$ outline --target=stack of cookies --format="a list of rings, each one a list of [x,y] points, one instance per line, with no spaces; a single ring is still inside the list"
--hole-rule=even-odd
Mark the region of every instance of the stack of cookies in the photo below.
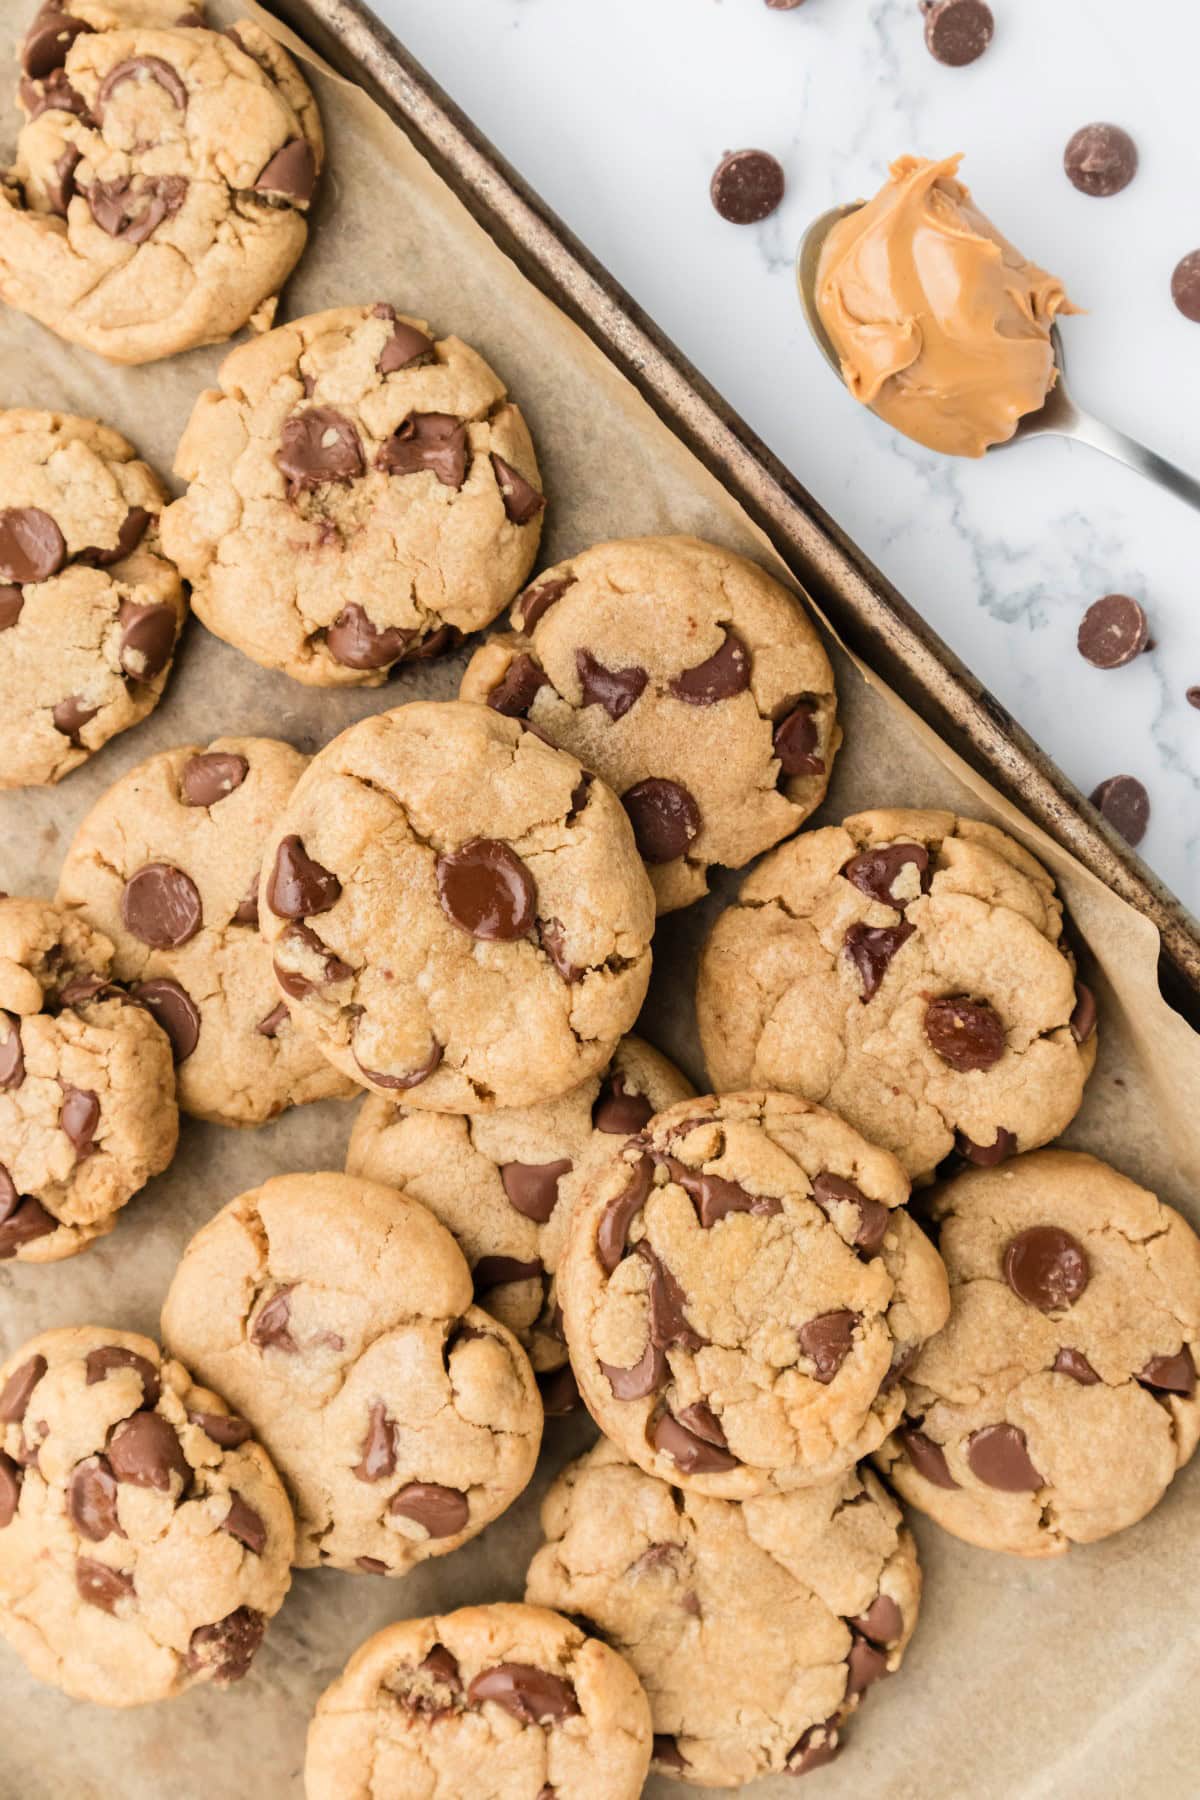
[[[0,897],[0,1253],[45,1286],[47,1327],[0,1366],[0,1630],[36,1675],[80,1699],[129,1706],[244,1677],[297,1568],[392,1581],[470,1541],[520,1498],[555,1419],[585,1405],[602,1434],[550,1487],[522,1604],[486,1602],[393,1625],[365,1642],[316,1706],[305,1773],[309,1800],[458,1800],[483,1790],[507,1800],[633,1800],[651,1770],[712,1789],[829,1763],[869,1688],[898,1669],[918,1619],[922,1575],[895,1493],[971,1544],[1039,1558],[1115,1533],[1148,1513],[1197,1443],[1200,1243],[1182,1219],[1112,1167],[1052,1145],[1078,1112],[1096,1056],[1097,1004],[1077,973],[1052,878],[995,826],[933,810],[875,810],[801,830],[825,797],[840,739],[831,663],[795,594],[724,548],[674,535],[599,544],[533,576],[546,497],[528,429],[500,379],[471,347],[384,303],[347,305],[268,330],[279,285],[299,255],[323,152],[317,108],[294,64],[253,25],[222,35],[166,0],[82,0],[38,13],[23,44],[25,129],[0,207],[0,297],[103,356],[142,362],[258,324],[197,403],[177,452],[178,500],[107,426],[49,411],[0,415],[0,689],[8,714],[0,786],[57,782],[155,707],[190,603],[206,626],[260,664],[314,686],[377,686],[406,663],[444,655],[510,608],[508,627],[471,647],[457,699],[401,703],[355,723],[308,760],[285,742],[237,734],[159,751],[118,779],[77,826],[54,900]],[[54,1322],[53,1263],[87,1249],[176,1154],[180,1116],[255,1128],[296,1104],[361,1095],[344,1170],[283,1172],[225,1203],[183,1251],[162,1306],[162,1338]],[[708,891],[710,873],[759,860],[708,936],[694,1002],[712,1093],[701,1096],[652,1044],[663,996],[645,1006],[657,933]]]

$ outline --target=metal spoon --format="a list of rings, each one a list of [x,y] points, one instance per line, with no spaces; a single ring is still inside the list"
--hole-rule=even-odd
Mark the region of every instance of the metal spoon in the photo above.
[[[1200,481],[1123,432],[1114,428],[1075,405],[1066,387],[1064,351],[1057,325],[1050,331],[1058,377],[1041,410],[1023,415],[1009,444],[1038,435],[1056,435],[1084,442],[1153,481],[1200,511]],[[864,204],[859,202],[831,208],[811,223],[800,244],[797,259],[797,280],[801,301],[812,336],[832,368],[842,380],[839,358],[824,328],[816,302],[817,271],[824,242],[834,223]],[[1006,448],[1004,443],[991,448]]]

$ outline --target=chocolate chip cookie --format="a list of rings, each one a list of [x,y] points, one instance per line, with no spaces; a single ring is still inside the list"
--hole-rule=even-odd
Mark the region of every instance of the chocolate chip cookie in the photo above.
[[[738,902],[719,917],[701,959],[697,992],[698,1025],[710,1076],[718,1090],[757,1083],[792,1090],[829,1106],[899,1158],[912,1179],[924,1180],[953,1149],[973,1163],[991,1164],[1057,1137],[1077,1112],[1096,1054],[1096,1006],[1064,941],[1062,907],[1049,874],[1027,851],[994,826],[936,811],[882,810],[855,815],[838,826],[807,832],[772,853],[742,884]]]
[[[922,1586],[915,1545],[892,1498],[868,1470],[849,1472],[831,1484],[736,1503],[675,1489],[626,1461],[614,1445],[604,1440],[558,1477],[541,1507],[545,1542],[528,1569],[527,1600],[560,1609],[627,1657],[649,1696],[654,1728],[654,1762],[659,1772],[708,1787],[735,1787],[770,1773],[804,1774],[838,1754],[842,1725],[871,1685],[898,1669],[916,1623]]]
[[[418,1796],[444,1800],[485,1792],[490,1800],[638,1800],[649,1764],[651,1730],[647,1698],[625,1659],[557,1614],[533,1606],[503,1603],[468,1607],[442,1617],[410,1619],[377,1632],[354,1653],[341,1676],[320,1697],[308,1736],[305,1778],[306,1800],[346,1800],[347,1795]]]
[[[371,1095],[360,1110],[349,1145],[346,1172],[403,1189],[431,1209],[454,1235],[471,1265],[477,1301],[513,1330],[530,1355],[548,1409],[560,1410],[575,1400],[554,1280],[573,1207],[593,1172],[610,1158],[616,1140],[639,1130],[654,1114],[693,1094],[691,1087],[666,1059],[639,1037],[622,1038],[607,1069],[560,1098],[529,1107],[468,1116],[415,1111],[382,1095]]]
[[[492,638],[473,656],[460,693],[510,716],[525,717],[551,741],[569,750],[621,795],[653,883],[660,913],[685,905],[705,893],[710,865],[740,867],[796,830],[822,800],[840,738],[831,664],[798,599],[754,564],[728,550],[685,537],[651,537],[599,545],[541,575],[516,601],[511,617],[518,634]]]
[[[122,1708],[168,1698],[204,1681],[225,1685],[243,1678],[289,1587],[294,1527],[280,1479],[245,1423],[146,1337],[97,1325],[47,1331],[27,1342],[0,1366],[0,1630],[37,1678],[76,1698]]]
[[[48,1263],[73,1255],[113,1229],[118,1211],[173,1157],[179,1130],[169,1044],[150,1014],[108,981],[113,945],[81,921],[41,900],[1,897],[0,902],[0,1260]]]
[[[1200,1242],[1183,1217],[1111,1167],[1083,1153],[1044,1149],[992,1169],[970,1170],[935,1188],[927,1200],[951,1283],[951,1313],[946,1329],[920,1352],[904,1376],[905,1420],[876,1458],[902,1497],[972,1544],[1029,1556],[1052,1556],[1134,1524],[1153,1508],[1200,1439],[1195,1363],[1200,1350]]]
[[[480,706],[448,702],[413,704],[366,719],[343,733],[314,759],[285,808],[265,855],[259,917],[294,1022],[352,1079],[418,1109],[471,1112],[530,1105],[565,1093],[605,1067],[639,1011],[649,978],[653,899],[626,817],[611,790],[522,724]]]
[[[238,1406],[276,1462],[297,1512],[297,1566],[325,1565],[400,1576],[421,1560],[451,1551],[475,1535],[517,1497],[533,1473],[543,1413],[528,1359],[506,1328],[471,1304],[471,1274],[452,1237],[424,1207],[397,1191],[335,1173],[282,1175],[227,1204],[187,1247],[166,1297],[162,1320],[164,1339]]]
[[[576,1206],[558,1276],[570,1358],[583,1398],[603,1431],[641,1468],[682,1489],[737,1500],[818,1484],[839,1475],[883,1441],[903,1413],[899,1376],[917,1348],[943,1325],[948,1307],[946,1276],[936,1252],[904,1209],[909,1187],[898,1162],[830,1113],[790,1095],[745,1093],[682,1102],[653,1119],[614,1154]]]
[[[229,32],[132,24],[116,29],[89,26],[81,16],[42,9],[23,42],[21,102],[27,118],[18,138],[15,164],[0,188],[0,298],[64,337],[118,363],[142,363],[226,338],[249,321],[269,323],[280,288],[305,247],[309,206],[323,157],[322,129],[313,97],[291,58],[260,27],[245,21]]]
[[[166,495],[157,477],[120,434],[92,420],[46,411],[18,409],[0,413],[0,706],[7,722],[0,754],[0,789],[57,782],[118,733],[146,718],[162,696],[185,611],[182,583],[162,551],[158,521]]]
[[[107,935],[113,946],[112,972],[154,1016],[170,1037],[176,1061],[179,1104],[189,1114],[231,1125],[258,1125],[290,1106],[357,1091],[292,1024],[287,1005],[279,999],[268,952],[259,934],[257,896],[264,844],[308,760],[286,744],[268,738],[222,738],[207,746],[183,746],[157,754],[125,775],[96,804],[76,832],[61,872],[57,901]]]
[[[193,585],[195,610],[208,628],[263,665],[316,685],[379,685],[400,661],[433,656],[489,623],[513,596],[532,567],[540,535],[543,501],[534,450],[523,418],[496,375],[477,353],[455,337],[436,338],[429,326],[383,304],[337,308],[295,321],[233,351],[221,367],[220,389],[202,393],[176,454],[176,473],[191,485],[166,514],[164,526],[172,553]]]

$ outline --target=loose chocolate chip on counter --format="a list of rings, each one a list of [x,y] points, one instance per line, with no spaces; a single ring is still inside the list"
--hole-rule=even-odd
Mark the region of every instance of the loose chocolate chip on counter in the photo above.
[[[615,1072],[603,1082],[592,1112],[593,1129],[609,1134],[628,1136],[640,1131],[653,1115],[653,1105],[646,1096],[626,1089],[624,1079],[620,1072]]]
[[[871,927],[858,922],[848,928],[844,941],[844,953],[855,966],[861,982],[860,1002],[869,1003],[878,991],[893,960],[906,941],[913,935],[915,928],[908,920],[894,926]]]
[[[303,919],[329,911],[337,902],[343,889],[335,874],[308,856],[300,836],[292,834],[281,839],[267,891],[268,904],[277,917],[291,919]]]
[[[304,206],[312,199],[316,181],[316,162],[312,148],[305,139],[291,139],[269,159],[254,183],[254,191],[278,196]]]
[[[405,1091],[418,1086],[430,1077],[440,1065],[444,1054],[444,1047],[439,1041],[433,1040],[431,1049],[425,1062],[415,1069],[398,1074],[393,1072],[382,1072],[366,1067],[355,1054],[355,1059],[361,1071],[371,1082],[388,1089]]]
[[[265,1523],[260,1514],[253,1508],[236,1491],[231,1493],[229,1509],[221,1523],[221,1529],[243,1544],[254,1555],[261,1556],[266,1545],[267,1535]]]
[[[325,634],[326,646],[335,660],[344,666],[362,670],[371,670],[386,667],[403,656],[413,637],[412,631],[396,627],[380,627],[375,625],[363,607],[357,603],[350,603],[341,610]]]
[[[249,764],[246,758],[236,753],[209,752],[193,755],[182,768],[180,780],[182,804],[191,807],[211,808],[242,785],[249,771]]]
[[[1141,842],[1148,826],[1150,814],[1150,800],[1146,789],[1138,779],[1129,775],[1117,775],[1106,779],[1097,786],[1089,797],[1091,804],[1096,807],[1107,822],[1133,847]]]
[[[394,309],[386,303],[378,303],[372,310],[374,316],[388,320],[392,323],[392,333],[384,344],[376,363],[377,372],[384,377],[433,358],[434,350],[433,340],[415,327],[397,318]]]
[[[955,1489],[960,1485],[951,1475],[942,1446],[937,1443],[916,1427],[902,1427],[898,1434],[911,1465],[916,1472],[932,1484],[947,1489]]]
[[[922,0],[925,22],[924,30],[926,46],[935,59],[948,66],[957,67],[968,65],[979,58],[988,48],[994,33],[994,19],[990,8],[981,0]]]
[[[776,210],[783,198],[785,187],[784,171],[778,160],[767,152],[757,149],[743,149],[725,154],[714,172],[710,185],[712,203],[721,217],[729,222],[742,225],[760,222]]]
[[[429,471],[433,473],[440,484],[455,489],[461,489],[467,473],[469,449],[465,424],[453,415],[432,412],[411,414],[382,446],[376,458],[376,466],[388,475],[407,476]]]
[[[548,682],[545,674],[534,658],[522,651],[515,657],[504,675],[487,696],[488,707],[506,716],[522,718],[526,716],[538,692]]]
[[[18,1465],[4,1452],[0,1450],[0,1529],[6,1528],[12,1521],[18,1508],[22,1476]]]
[[[23,1084],[25,1077],[25,1067],[19,1018],[9,1013],[0,1010],[0,1068],[0,1091],[15,1090]]]
[[[162,222],[182,208],[188,192],[188,180],[180,176],[162,176],[153,178],[144,177],[135,182],[125,177],[109,181],[93,180],[86,193],[89,208],[96,223],[108,236],[137,246],[148,240]]]
[[[598,1225],[596,1239],[597,1256],[606,1274],[611,1275],[626,1253],[628,1229],[632,1221],[642,1209],[652,1186],[654,1166],[650,1156],[643,1154],[635,1165],[630,1167],[627,1185],[623,1192],[607,1203]]]
[[[185,112],[188,104],[187,89],[177,70],[160,57],[149,55],[139,55],[123,60],[110,69],[100,84],[97,99],[97,117],[102,117],[104,110],[118,87],[129,81],[141,82],[142,76],[154,82],[166,93],[179,111]]]
[[[689,1766],[679,1749],[676,1737],[668,1734],[654,1734],[652,1746],[652,1761],[655,1766],[671,1773],[681,1773]]]
[[[1024,1432],[1011,1424],[999,1423],[979,1430],[971,1434],[966,1443],[966,1460],[978,1479],[997,1490],[1008,1492],[1036,1491],[1044,1485],[1043,1478],[1033,1465],[1029,1456]]]
[[[191,997],[179,983],[169,978],[155,977],[133,986],[130,991],[134,999],[148,1010],[170,1040],[174,1064],[179,1065],[193,1053],[199,1040],[201,1025],[200,1011]]]
[[[147,682],[156,678],[168,664],[174,649],[179,621],[173,608],[164,604],[142,605],[123,600],[119,608],[118,618],[122,633],[119,654],[119,658],[123,671],[135,681]]]
[[[95,1133],[99,1123],[101,1110],[98,1098],[94,1092],[63,1084],[63,1097],[59,1113],[59,1126],[70,1141],[75,1151],[77,1160],[84,1160],[96,1151]]]
[[[63,66],[68,51],[79,35],[92,32],[93,26],[62,10],[50,8],[39,12],[26,36],[21,51],[21,65],[26,75],[35,81],[44,79]]]
[[[898,1642],[903,1632],[903,1616],[899,1605],[890,1596],[880,1593],[863,1614],[848,1619],[847,1623],[854,1632],[880,1647],[886,1648]]]
[[[618,721],[630,711],[646,687],[649,678],[646,670],[636,665],[620,669],[607,668],[586,649],[581,648],[575,653],[583,706],[599,704],[613,722]]]
[[[839,1204],[849,1204],[857,1210],[857,1222],[852,1244],[868,1260],[879,1252],[888,1228],[891,1211],[881,1203],[867,1198],[853,1182],[824,1171],[812,1179],[812,1199],[832,1218],[832,1209]]]
[[[361,444],[355,424],[343,414],[328,406],[317,406],[292,414],[283,423],[276,463],[287,482],[290,498],[330,482],[348,483],[361,476],[365,467]]]
[[[58,1221],[44,1209],[34,1197],[18,1195],[9,1177],[0,1186],[0,1261],[12,1258],[23,1245],[50,1234],[58,1229]]]
[[[1069,1347],[1063,1347],[1058,1352],[1052,1367],[1053,1372],[1066,1374],[1077,1383],[1084,1386],[1097,1385],[1101,1379],[1087,1359],[1081,1352]]]
[[[833,1382],[853,1344],[854,1331],[860,1317],[852,1311],[840,1309],[814,1317],[799,1327],[797,1334],[801,1350],[815,1365],[814,1379],[823,1386]]]
[[[0,631],[5,631],[15,626],[23,609],[24,600],[21,588],[15,585],[2,585],[0,589]]]
[[[440,1539],[455,1535],[466,1527],[469,1519],[469,1505],[466,1495],[456,1488],[438,1484],[413,1481],[401,1488],[387,1506],[390,1514],[411,1519],[424,1528],[430,1538]]]
[[[679,1469],[688,1474],[728,1472],[738,1466],[738,1459],[730,1452],[711,1442],[667,1412],[663,1412],[654,1423],[649,1437],[654,1449],[670,1457]]]
[[[114,1615],[121,1601],[134,1595],[134,1583],[131,1575],[89,1558],[77,1557],[75,1563],[75,1581],[78,1594],[84,1602]]]
[[[0,1393],[0,1423],[19,1423],[23,1421],[33,1391],[46,1373],[48,1364],[43,1356],[35,1355],[13,1371]]]
[[[508,521],[520,526],[528,523],[545,507],[545,498],[521,473],[493,451],[489,457]]]
[[[456,851],[438,856],[436,868],[438,895],[443,912],[457,927],[484,941],[513,941],[527,935],[536,917],[536,884],[524,861],[506,844],[499,840],[472,839]]]
[[[955,1135],[955,1147],[959,1155],[974,1166],[991,1167],[998,1165],[1016,1153],[1017,1147],[1017,1136],[1003,1127],[998,1127],[995,1139],[991,1145],[979,1145],[958,1130]]]
[[[835,1716],[806,1730],[788,1753],[785,1763],[787,1774],[799,1776],[832,1762],[840,1752],[840,1738]],[[775,0],[767,0],[767,4],[773,4]]]
[[[1149,632],[1147,616],[1138,602],[1130,596],[1114,593],[1105,596],[1091,604],[1086,611],[1078,629],[1077,646],[1080,654],[1095,667],[1108,670],[1126,665],[1147,648]]]
[[[43,510],[34,506],[0,509],[0,582],[19,584],[31,584],[47,580],[61,569],[67,557],[65,539],[55,520]]]
[[[1123,190],[1132,180],[1138,169],[1138,152],[1134,141],[1124,129],[1112,123],[1094,122],[1079,128],[1068,141],[1063,156],[1064,169],[1073,186],[1081,192],[1092,197],[1110,197]]]
[[[201,927],[203,918],[200,896],[194,884],[185,872],[169,863],[155,862],[145,865],[126,881],[121,900],[121,914],[124,924],[140,941],[154,948],[176,948],[189,941]]]
[[[113,1533],[125,1535],[120,1526],[117,1507],[118,1497],[117,1483],[107,1460],[103,1455],[94,1455],[78,1463],[73,1471],[68,1490],[68,1512],[78,1532],[91,1541],[100,1542]]]
[[[841,873],[858,891],[883,904],[900,910],[929,889],[929,852],[924,846],[906,842],[898,842],[861,852],[852,858],[843,866]]]
[[[1177,264],[1171,278],[1171,294],[1176,307],[1184,317],[1194,322],[1200,322],[1200,250],[1195,250],[1185,255]]]
[[[824,773],[825,761],[817,752],[819,737],[814,708],[806,702],[800,702],[776,725],[773,736],[774,754],[780,763],[782,774],[789,778]]]
[[[71,695],[56,704],[52,710],[52,720],[55,728],[77,746],[81,745],[80,733],[85,725],[98,715],[100,708],[89,706],[81,695]]]
[[[644,861],[656,866],[672,861],[685,854],[701,830],[701,811],[688,789],[681,784],[665,778],[650,777],[634,784],[620,797],[631,822],[638,850]]]
[[[480,1672],[469,1685],[467,1696],[469,1705],[479,1706],[488,1701],[498,1704],[522,1724],[554,1724],[581,1712],[573,1687],[562,1679],[534,1665],[513,1662],[500,1664]]]
[[[1189,704],[1194,708],[1200,710],[1200,685],[1194,685],[1187,688],[1185,696]]]
[[[385,1403],[376,1400],[370,1407],[366,1433],[362,1442],[360,1460],[352,1471],[361,1482],[372,1483],[390,1477],[396,1469],[396,1426],[387,1413]]]
[[[190,1469],[174,1429],[168,1421],[156,1412],[141,1410],[119,1423],[111,1434],[108,1446],[108,1460],[118,1482],[165,1491],[170,1491],[172,1476],[177,1476],[185,1488],[190,1477]]]
[[[261,1349],[273,1348],[288,1354],[297,1354],[298,1346],[290,1330],[292,1284],[280,1288],[262,1305],[252,1323],[249,1334],[251,1342]]]
[[[1089,1262],[1083,1247],[1066,1231],[1051,1225],[1038,1225],[1026,1228],[1008,1242],[1003,1255],[1003,1271],[1009,1287],[1019,1299],[1045,1313],[1055,1312],[1073,1306],[1085,1292],[1090,1278]]]
[[[676,698],[690,705],[709,706],[745,691],[750,685],[750,653],[742,639],[728,628],[721,646],[714,654],[701,663],[685,670],[670,683],[670,692]]]
[[[546,1417],[563,1417],[575,1411],[581,1404],[581,1398],[573,1371],[568,1363],[555,1370],[541,1372],[536,1376]]]
[[[157,1404],[161,1391],[160,1373],[149,1360],[124,1346],[108,1345],[99,1347],[87,1353],[85,1362],[87,1386],[104,1381],[113,1369],[132,1369],[138,1376],[141,1383],[144,1407],[153,1409]]]
[[[574,576],[567,575],[559,577],[550,578],[528,588],[518,597],[513,609],[513,623],[523,632],[530,633],[553,604],[557,602],[574,582]]]
[[[251,1427],[247,1421],[235,1415],[192,1410],[187,1415],[189,1422],[201,1429],[212,1442],[223,1448],[236,1448],[248,1441],[252,1434]]]
[[[931,1001],[926,1010],[924,1022],[925,1036],[934,1052],[952,1068],[959,1072],[984,1071],[994,1066],[1003,1056],[1007,1041],[1003,1021],[988,1002],[975,1001],[965,996],[946,996]]]
[[[1196,1370],[1190,1348],[1185,1344],[1177,1353],[1152,1357],[1137,1376],[1139,1383],[1153,1390],[1179,1394],[1190,1398],[1196,1390]]]
[[[197,1628],[192,1632],[186,1662],[192,1673],[204,1667],[213,1668],[216,1682],[228,1684],[244,1678],[262,1641],[265,1629],[265,1617],[256,1610],[242,1606],[219,1622]]]
[[[563,1159],[541,1164],[510,1162],[500,1165],[500,1176],[508,1200],[518,1213],[538,1223],[548,1222],[558,1202],[558,1181],[572,1170],[571,1159]]]

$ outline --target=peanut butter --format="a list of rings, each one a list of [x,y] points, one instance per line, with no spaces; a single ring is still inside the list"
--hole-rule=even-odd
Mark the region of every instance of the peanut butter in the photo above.
[[[1025,259],[974,206],[968,189],[955,178],[960,156],[937,161],[905,155],[891,165],[890,178],[874,198],[836,223],[826,239],[818,270],[816,303],[852,395],[905,435],[941,452],[976,457],[1012,436],[1020,416],[1040,409],[1056,377],[1049,331],[1056,314],[1076,312],[1059,280]]]

